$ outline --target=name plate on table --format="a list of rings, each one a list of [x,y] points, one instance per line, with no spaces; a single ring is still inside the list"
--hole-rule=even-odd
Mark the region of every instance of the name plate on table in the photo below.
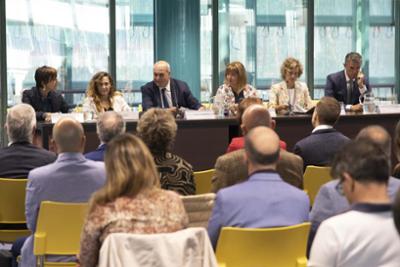
[[[185,118],[188,120],[201,120],[212,119],[216,119],[217,117],[212,110],[197,111],[193,110],[185,110]]]
[[[58,120],[62,118],[69,117],[73,118],[82,123],[84,122],[84,114],[82,113],[78,113],[75,112],[71,113],[51,113],[51,122],[53,123],[57,123]]]
[[[379,105],[379,111],[381,114],[400,113],[400,105],[398,104],[390,104],[388,105]]]
[[[125,112],[120,112],[120,113],[122,116],[124,120],[138,120],[139,118],[139,112],[135,111],[123,111]]]

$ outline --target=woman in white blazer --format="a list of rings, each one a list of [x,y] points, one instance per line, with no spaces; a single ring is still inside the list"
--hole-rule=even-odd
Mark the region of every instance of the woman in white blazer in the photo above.
[[[83,104],[83,112],[90,112],[96,115],[103,112],[112,110],[118,112],[125,111],[129,111],[130,108],[123,97],[122,93],[119,92],[115,89],[112,77],[106,72],[97,72],[92,78],[89,83],[86,94],[86,97]]]
[[[286,58],[281,67],[281,76],[284,81],[272,85],[269,95],[269,99],[270,107],[275,108],[278,113],[285,113],[291,110],[299,110],[300,109],[307,110],[313,107],[313,103],[310,97],[309,92],[307,85],[303,82],[297,81],[303,72],[303,67],[297,59],[293,58]]]

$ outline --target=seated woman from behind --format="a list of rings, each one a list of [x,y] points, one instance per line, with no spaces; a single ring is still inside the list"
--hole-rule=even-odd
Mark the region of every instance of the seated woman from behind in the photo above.
[[[247,77],[245,68],[241,62],[236,61],[229,63],[226,67],[224,84],[219,87],[215,97],[216,101],[223,101],[225,105],[227,105],[232,115],[235,115],[237,110],[237,105],[242,99],[250,97],[259,97],[257,90],[249,84],[247,84]]]
[[[149,148],[154,158],[154,160],[160,174],[161,184],[161,188],[171,190],[173,190],[182,195],[190,195],[195,194],[195,186],[192,166],[183,159],[178,156],[171,153],[172,147],[175,140],[177,129],[177,125],[173,116],[169,110],[154,108],[145,112],[141,117],[137,125],[137,133]]]
[[[126,111],[131,111],[123,96],[120,92],[118,92],[114,86],[112,77],[106,72],[97,72],[92,78],[89,83],[86,94],[86,97],[83,104],[83,112],[91,112],[96,115],[103,112],[112,110],[117,112]]]
[[[309,91],[307,85],[303,82],[297,81],[303,72],[303,67],[297,59],[293,58],[286,58],[281,67],[281,76],[283,80],[282,82],[272,85],[270,90],[269,99],[270,107],[275,108],[278,114],[285,114],[291,111],[295,111],[304,112],[313,107],[312,101],[309,95]]]
[[[100,247],[107,236],[112,233],[129,233],[146,234],[174,232],[187,227],[188,219],[183,204],[177,193],[166,191],[159,188],[159,177],[149,150],[139,138],[129,134],[123,134],[114,138],[108,145],[105,157],[105,163],[107,179],[104,187],[95,193],[90,200],[88,216],[85,221],[81,238],[80,259],[80,266],[91,267],[97,266]]]

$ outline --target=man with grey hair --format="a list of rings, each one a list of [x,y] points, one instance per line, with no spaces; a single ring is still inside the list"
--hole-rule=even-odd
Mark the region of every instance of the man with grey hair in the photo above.
[[[327,78],[325,88],[325,96],[330,96],[336,98],[340,102],[342,102],[347,105],[350,105],[352,110],[356,111],[360,109],[359,101],[359,97],[364,94],[368,91],[371,91],[368,81],[364,76],[361,70],[362,61],[362,57],[359,53],[355,52],[350,52],[345,56],[344,70],[328,75]]]
[[[53,132],[53,142],[58,154],[57,160],[53,163],[43,167],[37,168],[29,173],[26,194],[25,211],[28,228],[34,233],[36,229],[36,223],[38,216],[41,201],[74,202],[87,202],[93,193],[105,184],[105,172],[104,163],[87,160],[82,153],[84,149],[86,139],[82,125],[72,117],[66,117],[61,119],[54,125]],[[33,251],[33,236],[31,235],[25,241],[21,251],[22,257],[21,266],[35,266],[36,260]],[[61,258],[53,259],[49,256],[48,261],[73,261],[74,257]],[[59,229],[63,229],[62,223]]]
[[[104,161],[104,155],[108,142],[116,136],[125,133],[126,128],[126,124],[123,118],[119,113],[112,111],[108,111],[99,115],[97,122],[97,134],[101,143],[99,147],[94,151],[85,154],[85,158],[96,161]]]
[[[279,138],[273,130],[264,126],[259,126],[249,131],[245,138],[245,154],[249,176],[247,180],[241,183],[219,190],[217,194],[215,203],[210,220],[209,219],[208,231],[213,247],[216,248],[217,242],[221,228],[227,226],[231,226],[247,228],[263,228],[293,225],[308,221],[309,205],[309,198],[305,192],[283,181],[279,174],[276,171],[277,163],[280,156],[280,151]]]
[[[57,156],[53,153],[38,147],[32,144],[33,137],[36,127],[36,117],[34,109],[29,104],[19,104],[9,109],[6,119],[5,128],[8,136],[9,142],[8,146],[0,149],[0,178],[27,178],[29,171],[35,168],[54,162]]]
[[[202,107],[199,102],[192,94],[186,82],[180,80],[171,78],[170,74],[171,72],[169,63],[165,61],[159,61],[154,64],[153,71],[153,81],[146,84],[141,87],[142,97],[142,106],[144,111],[150,108],[154,107],[175,109],[181,107],[197,110]]]

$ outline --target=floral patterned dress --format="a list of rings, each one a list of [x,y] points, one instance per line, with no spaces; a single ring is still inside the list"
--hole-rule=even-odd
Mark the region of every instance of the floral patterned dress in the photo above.
[[[258,92],[257,89],[248,84],[246,84],[239,94],[236,94],[229,85],[224,84],[219,87],[215,96],[214,104],[218,107],[216,108],[221,108],[228,109],[231,113],[231,115],[234,115],[238,103],[245,98],[251,97],[255,97],[259,98],[260,97]]]

